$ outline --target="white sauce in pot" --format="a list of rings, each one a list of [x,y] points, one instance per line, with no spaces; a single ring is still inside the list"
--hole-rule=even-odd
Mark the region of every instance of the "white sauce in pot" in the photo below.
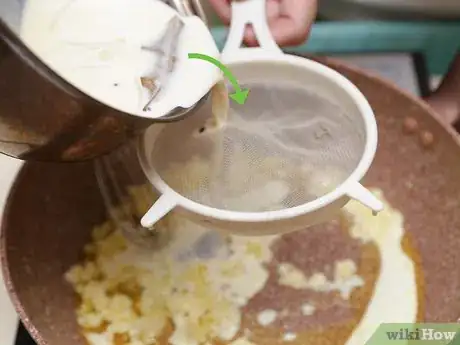
[[[220,54],[210,33],[205,24],[197,17],[183,17],[184,27],[180,35],[177,48],[178,57],[175,68],[168,81],[148,111],[142,110],[150,98],[150,91],[141,85],[140,78],[152,72],[159,55],[141,48],[152,46],[162,35],[169,20],[178,13],[171,8],[158,0],[28,0],[24,10],[21,26],[21,36],[30,49],[58,74],[79,89],[103,103],[125,112],[146,117],[161,117],[177,106],[189,107],[201,99],[222,76],[218,68],[208,62],[188,58],[189,53],[205,54],[218,59]]]

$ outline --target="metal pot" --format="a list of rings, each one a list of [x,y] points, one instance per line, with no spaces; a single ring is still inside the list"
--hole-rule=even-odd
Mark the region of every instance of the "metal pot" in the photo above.
[[[63,162],[80,161],[94,158],[109,152],[136,135],[151,124],[152,120],[123,113],[109,107],[86,95],[61,78],[28,49],[19,37],[19,28],[25,0],[1,0],[0,5],[0,72],[2,76],[0,85],[0,152],[24,160],[54,161]],[[182,14],[197,13],[204,17],[204,13],[196,0],[173,0],[169,3]],[[168,117],[154,121],[172,121],[173,117]],[[183,114],[183,110],[177,109]]]
[[[460,272],[457,267],[460,260],[460,178],[460,136],[452,127],[459,115],[460,57],[455,59],[450,72],[437,92],[426,102],[402,91],[379,78],[332,60],[320,60],[345,75],[361,89],[375,111],[379,129],[379,145],[375,160],[364,182],[368,186],[380,188],[391,205],[402,212],[406,234],[402,244],[416,264],[419,302],[418,320],[428,322],[454,322],[460,317]],[[76,301],[72,291],[63,278],[64,272],[81,257],[82,249],[89,239],[91,227],[106,220],[106,208],[99,192],[92,164],[59,165],[27,163],[18,176],[9,197],[2,224],[1,252],[2,266],[8,290],[22,320],[39,345],[84,345],[76,324],[74,310]],[[360,272],[367,272],[369,281],[353,295],[348,305],[322,312],[321,316],[310,318],[293,314],[289,316],[298,327],[314,337],[314,343],[334,344],[344,343],[355,323],[363,315],[379,270],[379,254],[375,247],[350,240],[338,223],[330,223],[285,235],[275,249],[275,259],[292,262],[305,271],[314,272],[334,260],[351,257],[359,261]],[[244,308],[244,320],[254,320],[259,312],[274,305],[280,307],[300,304],[303,297],[293,290],[280,287],[273,278],[260,293]],[[261,343],[278,343],[279,330],[275,327],[273,332],[260,329]],[[337,318],[348,314],[347,324],[338,324]],[[339,341],[330,341],[332,335]],[[277,275],[274,269],[270,274]]]

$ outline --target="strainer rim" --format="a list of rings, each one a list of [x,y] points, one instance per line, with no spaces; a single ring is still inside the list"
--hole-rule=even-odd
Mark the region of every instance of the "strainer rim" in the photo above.
[[[197,214],[222,221],[245,222],[267,222],[293,218],[307,214],[328,206],[341,198],[348,195],[353,184],[360,182],[367,172],[373,160],[377,148],[378,136],[377,123],[371,106],[361,91],[347,78],[335,70],[318,62],[297,56],[281,54],[271,55],[254,56],[248,55],[240,56],[225,63],[230,67],[242,64],[269,63],[280,65],[288,65],[310,70],[326,78],[333,82],[347,93],[359,111],[364,123],[366,138],[362,155],[357,165],[347,178],[332,191],[314,200],[295,206],[278,210],[258,212],[247,212],[227,210],[205,205],[187,198],[174,190],[163,180],[154,167],[150,166],[147,161],[144,136],[139,137],[138,156],[142,167],[147,177],[152,184],[161,194],[175,200],[178,206]]]

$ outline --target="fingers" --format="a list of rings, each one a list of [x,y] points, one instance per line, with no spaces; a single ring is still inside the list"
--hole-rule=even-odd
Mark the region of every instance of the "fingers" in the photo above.
[[[300,29],[306,30],[313,22],[316,16],[317,8],[317,0],[282,0],[280,4],[280,16],[292,18],[295,26]]]
[[[267,8],[266,10],[268,23],[273,36],[278,45],[283,46],[289,46],[301,44],[307,39],[311,27],[316,16],[317,8],[317,0],[267,0]],[[231,20],[231,11],[230,0],[208,0],[225,25],[229,25]],[[251,46],[257,46],[258,44],[253,29],[249,26],[246,31],[244,40],[246,45]]]
[[[215,11],[216,13],[225,25],[229,25],[231,20],[231,10],[230,1],[228,0],[208,0],[211,5]]]
[[[311,27],[316,16],[317,8],[317,0],[269,0],[267,3],[267,17],[270,30],[277,44],[281,46],[289,46],[301,44],[307,39]],[[245,43],[249,46],[254,46],[258,45],[253,29],[249,28],[245,34]]]
[[[279,45],[297,45],[302,43],[307,39],[312,25],[316,17],[317,9],[317,0],[281,0],[279,15],[272,23],[269,23],[274,37]]]

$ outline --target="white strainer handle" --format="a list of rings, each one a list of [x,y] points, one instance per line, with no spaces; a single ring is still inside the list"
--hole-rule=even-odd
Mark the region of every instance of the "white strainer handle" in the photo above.
[[[358,182],[350,182],[346,187],[346,194],[351,198],[361,203],[369,208],[376,213],[377,213],[383,210],[383,203],[370,191],[363,186]]]
[[[175,208],[178,206],[178,202],[175,196],[171,194],[164,194],[155,202],[141,219],[141,225],[146,228],[151,228],[159,221]]]
[[[266,5],[266,0],[233,0],[231,4],[232,12],[230,28],[226,43],[222,53],[222,60],[226,61],[234,59],[241,55],[252,54],[260,54],[267,55],[274,54],[278,55],[283,53],[281,49],[277,44],[272,36],[267,22]],[[241,45],[243,43],[244,33],[247,24],[252,24],[259,47],[255,48],[242,48]]]

